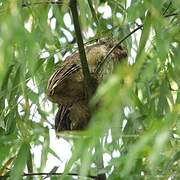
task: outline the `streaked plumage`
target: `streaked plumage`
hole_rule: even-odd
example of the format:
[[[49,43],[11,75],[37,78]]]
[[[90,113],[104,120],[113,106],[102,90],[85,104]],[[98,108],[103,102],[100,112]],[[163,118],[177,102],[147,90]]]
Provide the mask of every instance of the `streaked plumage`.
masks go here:
[[[53,102],[58,104],[59,109],[56,115],[55,122],[55,128],[57,132],[67,130],[77,130],[84,129],[87,125],[90,118],[90,111],[88,107],[88,103],[86,99],[83,78],[82,70],[79,58],[79,53],[75,53],[70,56],[66,58],[62,65],[53,73],[49,80],[48,85],[48,92],[47,94],[49,99]],[[114,67],[119,61],[127,56],[126,51],[120,46],[109,56],[107,60],[103,65],[97,74],[96,69],[106,55],[109,51],[114,45],[114,43],[105,42],[101,42],[94,45],[89,46],[85,48],[88,63],[91,74],[98,84],[107,76],[113,71]]]

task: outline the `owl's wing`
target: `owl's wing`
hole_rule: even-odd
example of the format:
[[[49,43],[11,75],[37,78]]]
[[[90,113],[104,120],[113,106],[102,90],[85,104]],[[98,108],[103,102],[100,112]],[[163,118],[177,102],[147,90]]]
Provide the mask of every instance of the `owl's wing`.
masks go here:
[[[66,131],[73,130],[81,130],[86,128],[88,124],[90,117],[90,111],[86,102],[80,101],[70,105],[59,105],[59,108],[57,113],[55,117],[55,128],[56,132]]]
[[[75,72],[79,70],[81,68],[79,64],[75,63],[66,63],[66,64],[62,66],[53,73],[48,82],[48,94],[52,94],[50,93],[58,86],[60,86],[63,81],[64,81],[71,75]]]
[[[69,115],[69,107],[71,106],[63,105],[59,105],[59,108],[57,113],[55,117],[55,131],[57,132],[66,130],[70,130],[71,120],[70,122]]]

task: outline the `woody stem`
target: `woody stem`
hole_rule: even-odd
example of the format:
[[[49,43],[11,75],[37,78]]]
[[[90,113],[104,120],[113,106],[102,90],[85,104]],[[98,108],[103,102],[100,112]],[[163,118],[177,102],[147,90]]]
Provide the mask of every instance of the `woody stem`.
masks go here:
[[[87,59],[84,47],[82,35],[79,21],[79,17],[77,7],[77,1],[75,0],[71,0],[70,3],[70,7],[72,14],[72,16],[74,24],[75,32],[77,40],[78,47],[79,51],[80,60],[82,68],[82,72],[84,77],[84,81],[85,89],[87,94],[87,98],[88,100],[92,97],[93,93],[93,84],[92,77],[91,77],[87,61]]]

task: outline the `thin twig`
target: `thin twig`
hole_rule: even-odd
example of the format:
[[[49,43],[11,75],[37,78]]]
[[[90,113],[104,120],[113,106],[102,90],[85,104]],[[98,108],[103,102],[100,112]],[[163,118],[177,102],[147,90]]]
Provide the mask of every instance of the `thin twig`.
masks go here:
[[[167,7],[163,13],[163,17],[164,16],[172,4],[172,1],[170,1]]]
[[[62,5],[65,4],[62,0],[58,1],[54,1],[50,0],[52,1],[43,1],[35,2],[29,3],[31,2],[25,2],[23,1],[22,3],[22,7],[26,7],[39,5],[46,4],[58,5]]]
[[[51,176],[60,176],[64,175],[71,176],[76,176],[89,178],[94,179],[97,177],[92,175],[83,176],[77,173],[66,173],[68,174],[60,173],[24,173],[22,176],[26,177],[31,176],[48,176],[46,175]],[[10,175],[3,175],[5,176],[0,176],[0,178],[6,177],[10,177]]]
[[[114,50],[123,42],[129,37],[137,31],[143,27],[143,25],[140,25],[132,31],[124,37],[115,45],[114,45],[104,58],[100,64],[98,66],[96,70],[96,72],[97,74],[100,70],[102,66],[106,61],[107,59]]]
[[[167,17],[176,16],[180,14],[178,13],[173,13],[169,14],[163,16],[167,18]]]

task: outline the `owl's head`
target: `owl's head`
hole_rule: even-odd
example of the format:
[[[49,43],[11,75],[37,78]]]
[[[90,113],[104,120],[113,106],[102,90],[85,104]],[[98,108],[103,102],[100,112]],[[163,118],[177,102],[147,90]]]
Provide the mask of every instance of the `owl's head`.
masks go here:
[[[118,45],[116,41],[109,40],[105,39],[106,40],[99,40],[99,42],[94,45],[92,45],[86,48],[86,53],[89,66],[91,72],[95,72],[98,68],[100,70],[103,65],[107,63],[115,63],[119,62],[127,57],[127,51],[122,45]],[[112,62],[107,62],[107,61],[111,61]]]

